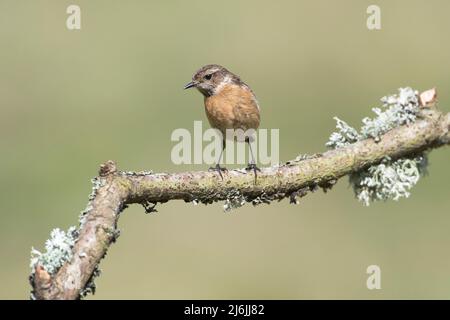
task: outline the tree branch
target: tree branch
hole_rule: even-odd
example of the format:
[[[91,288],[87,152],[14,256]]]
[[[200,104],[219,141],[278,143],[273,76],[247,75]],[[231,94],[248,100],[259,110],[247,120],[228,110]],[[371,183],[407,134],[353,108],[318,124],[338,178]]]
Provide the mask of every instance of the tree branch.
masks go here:
[[[434,108],[423,108],[420,119],[409,125],[400,126],[383,135],[377,143],[374,139],[362,140],[343,148],[336,149],[304,158],[291,161],[286,164],[262,169],[255,184],[253,173],[248,173],[243,170],[232,170],[225,174],[222,181],[215,172],[155,173],[143,172],[139,173],[118,171],[111,160],[101,166],[94,193],[83,216],[70,259],[63,264],[55,274],[51,276],[38,262],[31,278],[34,297],[38,299],[78,299],[90,284],[100,261],[105,255],[111,243],[116,240],[118,233],[116,228],[120,212],[129,204],[137,203],[143,204],[147,211],[151,212],[155,204],[175,200],[193,201],[207,204],[223,200],[238,199],[257,204],[288,198],[292,201],[319,187],[326,190],[332,187],[339,178],[378,163],[388,156],[393,159],[412,156],[430,149],[450,144],[450,113],[445,115]]]

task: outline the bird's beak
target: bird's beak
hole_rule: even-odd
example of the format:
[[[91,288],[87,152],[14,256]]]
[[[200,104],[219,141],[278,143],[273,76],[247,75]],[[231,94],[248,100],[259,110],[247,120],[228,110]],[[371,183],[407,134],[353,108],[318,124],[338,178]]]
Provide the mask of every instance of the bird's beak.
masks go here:
[[[196,86],[196,84],[192,81],[188,83],[184,86],[184,89],[188,89]]]

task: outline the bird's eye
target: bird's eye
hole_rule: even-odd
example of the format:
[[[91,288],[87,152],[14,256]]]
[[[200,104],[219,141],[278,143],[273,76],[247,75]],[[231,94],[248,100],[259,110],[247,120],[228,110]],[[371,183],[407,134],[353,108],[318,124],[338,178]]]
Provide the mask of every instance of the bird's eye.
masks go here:
[[[210,80],[212,78],[212,74],[208,74],[203,77],[207,80]]]

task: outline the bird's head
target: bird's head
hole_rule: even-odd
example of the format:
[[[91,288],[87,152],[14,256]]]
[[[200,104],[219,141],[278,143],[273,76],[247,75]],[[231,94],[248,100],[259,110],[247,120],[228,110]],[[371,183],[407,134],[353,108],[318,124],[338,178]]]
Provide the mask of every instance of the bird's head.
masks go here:
[[[204,66],[197,71],[192,77],[192,81],[185,85],[184,89],[187,89],[195,87],[206,97],[211,96],[218,93],[223,86],[228,83],[232,83],[239,84],[241,80],[235,75],[220,65],[213,64]]]

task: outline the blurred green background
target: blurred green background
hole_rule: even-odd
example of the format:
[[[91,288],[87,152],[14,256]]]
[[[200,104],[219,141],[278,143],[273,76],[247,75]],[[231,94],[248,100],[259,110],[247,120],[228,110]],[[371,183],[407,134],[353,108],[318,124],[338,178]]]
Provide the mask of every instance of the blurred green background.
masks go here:
[[[441,108],[449,111],[450,1],[362,1],[196,1],[48,1],[0,0],[0,178],[0,299],[28,299],[29,256],[31,245],[41,250],[53,227],[65,228],[77,223],[78,214],[86,205],[91,177],[95,176],[100,163],[113,158],[123,170],[182,171],[205,169],[205,166],[174,166],[170,159],[170,134],[176,128],[192,128],[194,120],[206,120],[199,92],[181,90],[194,71],[204,64],[219,63],[240,75],[256,91],[262,110],[262,128],[280,128],[280,159],[285,162],[301,153],[321,152],[335,124],[332,116],[337,116],[358,127],[362,118],[371,114],[370,108],[379,105],[379,99],[405,85],[421,90],[437,87]],[[430,153],[429,175],[420,181],[409,199],[374,204],[367,208],[357,202],[345,178],[327,195],[320,192],[307,196],[296,207],[287,201],[255,207],[247,206],[228,214],[223,213],[221,204],[195,206],[176,201],[161,205],[156,215],[145,215],[142,206],[133,206],[124,213],[119,222],[122,235],[102,263],[97,293],[88,299],[124,298],[155,299],[259,298],[264,299],[369,298],[450,298],[450,280],[449,149],[441,148]],[[382,28],[379,32],[366,29],[366,9],[371,3],[381,6]],[[71,3],[81,6],[82,30],[66,30],[66,9]],[[380,265],[382,271],[381,290],[368,290],[366,268],[372,264]]]

